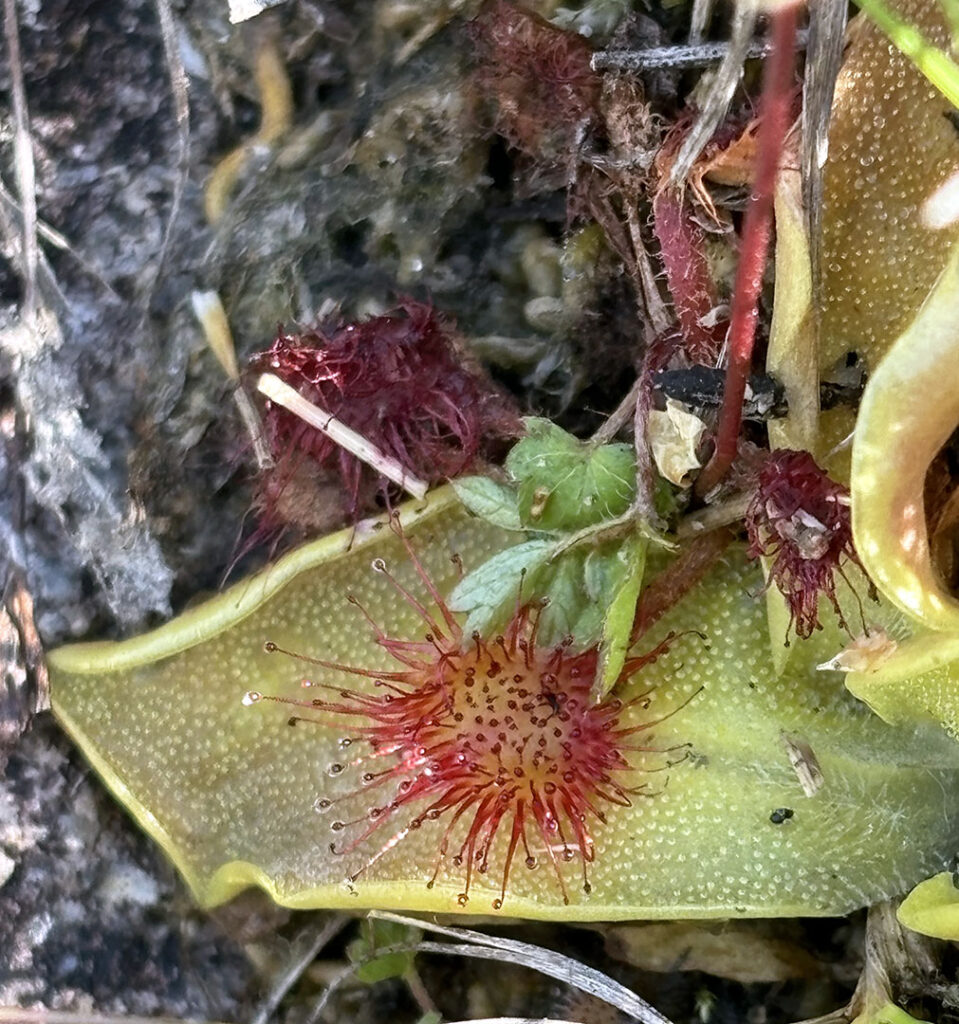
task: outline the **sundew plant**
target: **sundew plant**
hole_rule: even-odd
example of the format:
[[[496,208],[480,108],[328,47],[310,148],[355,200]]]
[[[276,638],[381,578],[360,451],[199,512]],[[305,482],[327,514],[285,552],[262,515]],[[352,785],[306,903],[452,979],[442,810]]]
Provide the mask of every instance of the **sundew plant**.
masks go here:
[[[629,14],[603,50],[586,30],[593,11],[489,0],[456,28],[469,58],[469,122],[508,157],[516,196],[565,204],[561,237],[535,251],[553,253],[556,286],[526,311],[543,328],[604,345],[616,294],[635,372],[598,423],[537,406],[507,373],[495,380],[482,364],[468,319],[444,312],[440,299],[392,291],[372,316],[326,307],[310,325],[285,325],[249,357],[241,377],[260,419],[252,531],[239,546],[287,551],[273,563],[143,637],[67,646],[50,656],[55,713],[120,800],[169,853],[200,903],[212,906],[255,884],[283,905],[481,913],[561,920],[837,915],[910,891],[902,921],[940,936],[959,938],[959,911],[947,870],[959,842],[959,648],[957,455],[959,335],[959,120],[947,88],[955,28],[936,0],[902,0],[895,17],[941,56],[931,82],[914,46],[889,42],[890,21],[856,18],[834,86],[827,140],[807,162],[817,128],[796,34],[815,13],[787,0],[759,11],[766,45],[717,114],[699,90],[663,91],[631,48]],[[334,493],[343,530],[315,539],[315,505]]]

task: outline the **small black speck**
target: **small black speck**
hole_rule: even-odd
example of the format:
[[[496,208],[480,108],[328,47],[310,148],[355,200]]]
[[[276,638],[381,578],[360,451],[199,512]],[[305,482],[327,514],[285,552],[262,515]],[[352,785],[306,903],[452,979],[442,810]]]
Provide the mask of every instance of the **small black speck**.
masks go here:
[[[944,111],[944,116],[949,120],[958,133],[959,131],[959,111],[953,110]]]
[[[778,808],[771,813],[769,818],[770,822],[776,825],[782,824],[789,819],[793,818],[795,812],[790,808]]]

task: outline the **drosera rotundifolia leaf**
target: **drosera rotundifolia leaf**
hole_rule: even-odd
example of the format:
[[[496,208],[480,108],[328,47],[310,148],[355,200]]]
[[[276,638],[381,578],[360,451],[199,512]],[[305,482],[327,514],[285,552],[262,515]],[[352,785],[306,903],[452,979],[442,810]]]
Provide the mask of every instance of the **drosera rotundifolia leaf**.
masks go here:
[[[391,578],[429,608],[431,600],[400,538],[387,528],[363,526],[351,547],[349,531],[301,548],[268,569],[147,636],[126,642],[76,645],[51,654],[54,711],[120,800],[168,852],[203,905],[216,905],[250,885],[260,885],[280,904],[296,907],[374,907],[427,911],[488,913],[497,898],[510,830],[502,829],[489,853],[489,874],[474,873],[467,905],[462,904],[464,867],[446,857],[429,889],[447,819],[427,820],[391,845],[406,819],[396,819],[340,855],[329,844],[366,827],[362,822],[333,832],[330,812],[317,813],[318,803],[340,799],[335,815],[367,823],[373,802],[363,787],[363,722],[331,714],[328,723],[289,725],[290,707],[266,701],[243,704],[249,691],[298,699],[317,693],[329,701],[341,687],[382,696],[374,681],[263,650],[267,640],[304,655],[387,673],[398,667],[350,596],[390,637],[425,643],[422,616],[395,590]],[[626,805],[604,804],[606,822],[591,821],[593,855],[585,893],[579,855],[558,864],[569,897],[567,906],[540,840],[531,834],[532,870],[517,857],[501,909],[512,916],[562,920],[839,914],[898,892],[946,865],[959,840],[959,813],[941,800],[959,781],[959,748],[935,725],[890,728],[844,690],[840,674],[815,671],[844,642],[833,622],[797,647],[786,672],[776,679],[769,665],[760,573],[734,548],[709,578],[642,638],[638,655],[655,649],[670,633],[703,632],[678,637],[616,694],[624,703],[622,728],[662,719],[636,742],[656,751],[630,753],[634,785],[647,787]],[[405,538],[440,593],[448,593],[458,574],[456,555],[468,569],[516,538],[472,518],[444,491],[402,511]],[[805,797],[782,741],[783,733],[803,738],[818,758],[825,781],[814,797]],[[783,806],[795,811],[789,819],[770,817]],[[392,577],[370,569],[381,558]]]

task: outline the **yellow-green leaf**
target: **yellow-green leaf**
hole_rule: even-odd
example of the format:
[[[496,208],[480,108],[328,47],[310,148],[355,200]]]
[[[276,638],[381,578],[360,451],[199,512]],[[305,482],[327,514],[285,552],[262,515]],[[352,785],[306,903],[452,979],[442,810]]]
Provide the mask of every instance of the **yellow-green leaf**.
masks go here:
[[[959,803],[942,799],[959,785],[959,747],[933,724],[892,729],[845,692],[840,675],[815,669],[843,642],[832,624],[796,649],[783,676],[775,679],[769,661],[759,574],[735,548],[709,579],[643,638],[642,649],[654,647],[669,631],[704,630],[709,641],[684,635],[623,690],[622,698],[651,689],[649,709],[640,702],[623,708],[623,724],[663,719],[659,727],[637,734],[638,745],[672,752],[643,754],[639,767],[660,768],[689,754],[668,770],[634,775],[649,790],[626,806],[607,806],[607,824],[593,823],[595,858],[589,866],[591,894],[581,888],[581,863],[561,864],[571,900],[565,907],[549,869],[513,866],[503,913],[564,920],[839,914],[895,893],[945,866],[959,842]],[[217,904],[249,885],[260,885],[281,904],[296,907],[370,907],[461,913],[462,867],[442,859],[435,886],[427,888],[447,821],[428,821],[400,839],[406,820],[388,823],[346,855],[331,854],[331,817],[314,811],[317,798],[343,798],[341,816],[363,818],[369,805],[362,779],[370,760],[349,721],[288,727],[288,708],[267,701],[244,707],[247,690],[300,697],[304,671],[317,683],[376,687],[334,670],[263,652],[267,640],[306,654],[385,672],[392,662],[348,594],[392,636],[422,640],[426,626],[370,561],[383,558],[400,583],[427,599],[400,541],[383,525],[348,531],[293,552],[274,566],[148,635],[123,643],[84,644],[52,652],[50,663],[55,713],[120,800],[168,852],[203,905]],[[476,565],[516,537],[468,516],[447,490],[403,512],[406,534],[441,591],[448,591],[457,576],[452,554]],[[784,731],[811,746],[825,781],[814,797],[805,798],[782,741]],[[474,874],[469,911],[488,913],[498,890],[508,830],[503,828],[490,854],[490,874]],[[367,865],[352,888],[343,878]],[[785,806],[795,813],[787,820],[770,813]],[[462,819],[453,831],[453,846],[468,822]],[[339,742],[352,736],[349,756]]]
[[[637,602],[643,579],[648,542],[644,537],[632,535],[619,546],[615,556],[624,566],[624,571],[610,599],[603,623],[598,674],[593,693],[594,699],[598,701],[607,695],[620,678],[630,646],[630,637],[635,616]]]
[[[863,565],[880,591],[895,605],[929,629],[959,633],[959,602],[946,591],[931,561],[923,501],[924,478],[930,463],[959,423],[959,390],[956,379],[959,355],[959,243],[928,299],[879,365],[867,385],[857,422],[853,451],[851,487],[854,540]]]
[[[952,941],[959,941],[959,891],[950,872],[942,872],[918,885],[907,897],[899,908],[897,916],[903,925],[923,934]]]
[[[875,372],[889,346],[906,330],[948,261],[951,248],[959,235],[959,223],[940,231],[924,225],[920,213],[925,202],[959,167],[959,136],[949,116],[954,108],[891,43],[880,29],[860,16],[850,27],[850,44],[837,82],[830,129],[828,158],[824,170],[820,368],[825,370],[844,358],[847,352],[858,352],[869,375]],[[917,27],[936,46],[948,46],[949,28],[938,0],[895,0],[896,15]],[[853,430],[853,412],[839,407],[822,414],[819,455],[823,457]],[[841,453],[828,460],[825,467],[837,478],[847,478],[849,453]]]

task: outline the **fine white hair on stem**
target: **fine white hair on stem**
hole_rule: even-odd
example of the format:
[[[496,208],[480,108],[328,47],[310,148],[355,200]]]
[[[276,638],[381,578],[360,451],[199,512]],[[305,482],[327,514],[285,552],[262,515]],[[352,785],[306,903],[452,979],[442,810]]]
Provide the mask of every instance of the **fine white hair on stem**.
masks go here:
[[[326,411],[312,403],[275,375],[267,373],[258,378],[257,390],[271,401],[287,410],[318,430],[339,446],[418,499],[424,498],[429,485],[407,471],[399,461],[379,450],[373,443]]]
[[[390,921],[457,939],[460,943],[419,942],[420,951],[498,960],[524,965],[589,994],[615,1007],[642,1024],[671,1024],[667,1018],[629,989],[601,972],[562,954],[527,943],[485,934],[467,929],[444,927],[431,922],[386,912],[372,911],[370,917]]]

